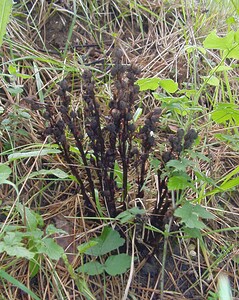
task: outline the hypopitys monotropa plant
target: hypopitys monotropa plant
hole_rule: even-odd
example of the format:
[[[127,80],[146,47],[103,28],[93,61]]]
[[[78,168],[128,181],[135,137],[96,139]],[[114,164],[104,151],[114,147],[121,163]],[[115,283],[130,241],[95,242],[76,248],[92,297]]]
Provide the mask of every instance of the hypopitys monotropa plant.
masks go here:
[[[97,214],[95,190],[97,190],[104,205],[108,212],[109,216],[114,217],[118,214],[118,206],[122,206],[120,211],[128,209],[128,176],[130,168],[136,168],[137,180],[137,196],[142,198],[144,194],[143,189],[146,171],[146,162],[155,143],[154,136],[157,127],[157,123],[161,113],[161,109],[157,108],[146,116],[143,116],[145,120],[142,126],[137,126],[133,120],[139,93],[139,88],[135,83],[140,72],[137,67],[125,65],[121,64],[123,53],[119,48],[115,50],[114,64],[111,70],[112,80],[112,98],[108,102],[108,110],[107,115],[102,115],[100,102],[96,96],[97,86],[92,71],[85,71],[82,76],[82,95],[83,109],[77,110],[72,107],[70,97],[68,94],[68,85],[66,80],[60,81],[58,93],[60,101],[58,109],[50,104],[46,106],[46,111],[44,116],[49,125],[45,130],[45,134],[52,136],[62,151],[62,155],[79,185],[82,194],[86,204],[87,209],[92,213]],[[122,186],[120,191],[116,183],[115,166],[116,161],[122,170]],[[75,154],[70,151],[72,145],[78,149],[84,170],[77,168],[78,159]],[[121,194],[121,200],[120,205],[118,205],[116,194],[119,190]]]

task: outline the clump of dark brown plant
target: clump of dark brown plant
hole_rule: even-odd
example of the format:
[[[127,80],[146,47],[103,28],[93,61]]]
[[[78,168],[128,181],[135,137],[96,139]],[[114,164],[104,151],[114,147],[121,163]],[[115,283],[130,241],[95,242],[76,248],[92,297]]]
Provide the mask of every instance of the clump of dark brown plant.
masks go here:
[[[119,205],[124,211],[128,206],[128,194],[129,168],[135,168],[138,175],[138,197],[143,197],[143,187],[146,170],[146,162],[154,145],[154,136],[161,111],[158,107],[151,113],[146,116],[144,125],[141,127],[136,125],[133,119],[133,115],[135,111],[138,98],[139,88],[135,83],[140,72],[137,67],[121,64],[123,54],[120,49],[115,49],[114,64],[111,70],[111,74],[113,82],[112,90],[113,94],[112,99],[109,99],[107,115],[102,115],[100,102],[96,95],[97,89],[93,73],[90,71],[85,71],[82,76],[82,82],[83,90],[82,94],[83,110],[74,110],[71,105],[71,101],[68,91],[69,89],[66,80],[61,81],[57,93],[60,99],[60,103],[57,109],[51,105],[46,105],[46,111],[44,116],[49,125],[45,131],[45,135],[51,135],[62,151],[63,156],[78,183],[88,209],[97,215],[95,190],[99,192],[101,204],[106,208],[110,216],[114,217],[118,214],[116,197],[121,194],[121,202]],[[77,158],[70,151],[71,146],[77,147],[84,167],[84,171],[79,171],[77,164]],[[116,162],[120,167],[122,171],[122,187],[119,189],[116,182],[115,166]],[[136,145],[135,139],[141,139],[141,146]],[[80,122],[83,118],[84,122]]]

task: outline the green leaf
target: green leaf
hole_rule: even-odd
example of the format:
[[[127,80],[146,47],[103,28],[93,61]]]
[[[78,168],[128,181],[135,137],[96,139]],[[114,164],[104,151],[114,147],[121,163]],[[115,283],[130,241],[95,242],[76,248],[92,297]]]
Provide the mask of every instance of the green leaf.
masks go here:
[[[230,103],[219,103],[217,107],[215,109],[211,114],[212,118],[212,120],[219,124],[222,124],[228,121],[234,123],[237,127],[239,124],[239,112],[238,107],[236,104]]]
[[[85,254],[86,250],[87,250],[94,246],[98,244],[98,242],[96,241],[90,240],[92,241],[90,241],[86,243],[84,243],[77,247],[78,252],[81,254]]]
[[[225,37],[218,37],[216,33],[216,30],[215,30],[209,34],[206,38],[203,43],[203,46],[208,49],[215,49],[224,50],[231,49],[233,45],[234,41],[234,36],[235,32],[234,31],[230,31]]]
[[[16,279],[4,271],[5,270],[0,269],[0,277],[4,279],[8,282],[25,292],[26,294],[30,296],[35,300],[42,300],[37,296],[30,290],[24,285]]]
[[[9,93],[13,96],[15,96],[22,93],[23,91],[22,87],[18,86],[14,87],[8,87],[7,89]]]
[[[160,79],[159,84],[165,91],[169,93],[173,93],[177,91],[178,87],[178,84],[171,79],[163,79],[165,80],[161,80]]]
[[[59,260],[64,252],[64,249],[60,246],[51,238],[45,238],[41,241],[41,245],[38,250],[40,254],[41,253],[45,253],[50,259],[55,260]]]
[[[202,239],[202,235],[200,230],[197,228],[193,228],[183,227],[183,230],[185,234],[186,235],[190,236],[192,238],[196,238],[201,240]]]
[[[61,151],[57,149],[51,148],[47,149],[45,148],[43,149],[34,151],[24,152],[16,152],[8,156],[8,160],[15,160],[24,158],[35,157],[47,155],[52,154],[57,154],[61,152]]]
[[[48,170],[41,170],[34,172],[32,172],[29,176],[29,178],[37,178],[38,176],[45,175],[53,175],[57,177],[57,178],[64,179],[69,178],[69,175],[65,172],[62,170],[58,168],[54,169]]]
[[[159,86],[160,79],[156,77],[157,78],[146,78],[138,79],[136,82],[136,84],[138,84],[140,88],[140,91],[151,90],[156,90]]]
[[[168,189],[171,190],[183,190],[189,187],[192,187],[191,180],[191,178],[185,173],[181,173],[183,174],[176,175],[169,178],[168,185]]]
[[[197,214],[200,218],[207,219],[213,219],[215,218],[214,215],[209,212],[204,208],[198,204],[197,204],[194,206],[193,213]]]
[[[224,55],[225,57],[230,58],[239,59],[239,45],[235,45],[232,49],[226,51]]]
[[[145,213],[145,210],[141,209],[138,208],[138,207],[134,207],[132,208],[122,212],[118,215],[116,219],[119,220],[120,220],[121,224],[124,224],[125,223],[133,220],[137,214],[140,214],[141,215]]]
[[[3,38],[6,32],[6,28],[9,21],[10,15],[12,10],[13,2],[12,0],[1,0],[0,3],[0,47],[1,47],[3,42]]]
[[[22,220],[27,222],[27,226],[30,231],[36,230],[35,229],[39,226],[37,225],[43,226],[44,224],[43,218],[38,214],[33,211],[27,207],[22,205],[21,203],[17,203],[16,207],[19,213],[21,214]]]
[[[29,250],[22,246],[18,246],[16,245],[13,247],[9,247],[4,250],[6,251],[8,255],[13,256],[15,256],[19,258],[24,258],[29,259],[29,260],[34,258],[35,254],[34,252],[30,252]]]
[[[40,259],[39,261],[40,256],[37,254],[36,253],[33,259],[29,261],[29,268],[30,278],[32,278],[37,275],[40,269],[40,262],[39,264]]]
[[[156,77],[154,78],[143,78],[136,81],[136,84],[138,84],[140,88],[140,91],[151,90],[156,90],[159,86],[169,93],[175,93],[178,88],[178,84],[171,79],[161,79]]]
[[[219,79],[215,76],[213,75],[209,75],[211,76],[201,76],[202,79],[208,84],[214,86],[219,86],[220,82]]]
[[[197,204],[195,205],[191,204],[190,202],[186,202],[182,207],[176,209],[174,213],[175,217],[180,217],[182,222],[189,228],[193,228],[202,229],[206,227],[206,226],[203,222],[199,221],[199,217],[203,219],[214,219],[214,216],[210,213],[206,211],[206,209]]]
[[[86,263],[80,267],[75,271],[85,273],[89,275],[98,275],[104,272],[105,268],[104,265],[103,265],[97,261],[94,261]]]
[[[210,74],[212,74],[216,72],[221,72],[233,70],[233,68],[228,66],[217,66],[213,68],[210,72]]]
[[[8,178],[12,172],[11,168],[8,166],[4,164],[0,163],[0,183]]]
[[[98,244],[85,251],[85,254],[96,256],[104,255],[105,254],[120,247],[121,246],[125,243],[125,239],[121,238],[119,233],[111,228],[112,227],[104,227],[102,234],[98,237],[91,240],[95,241]]]
[[[167,167],[171,167],[175,169],[176,170],[184,172],[186,172],[186,169],[187,165],[185,164],[180,160],[170,160],[167,164],[166,163]]]
[[[46,233],[47,235],[58,234],[67,234],[67,232],[61,229],[56,228],[53,224],[49,224],[46,228]]]
[[[133,121],[136,122],[142,114],[143,110],[142,108],[138,107],[133,116]]]
[[[108,258],[105,263],[105,270],[109,275],[114,276],[116,275],[125,273],[130,267],[131,261],[131,256],[130,256],[126,254],[122,253],[123,254],[113,255],[109,257]]]

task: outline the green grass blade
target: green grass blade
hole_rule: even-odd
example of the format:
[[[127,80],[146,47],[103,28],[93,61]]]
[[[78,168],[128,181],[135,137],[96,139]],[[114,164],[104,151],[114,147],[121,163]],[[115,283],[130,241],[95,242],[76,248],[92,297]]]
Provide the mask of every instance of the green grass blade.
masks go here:
[[[0,269],[0,277],[6,280],[11,283],[15,286],[23,291],[27,294],[30,295],[33,299],[38,300],[42,300],[37,296],[30,290],[24,285],[21,283],[16,279],[10,275],[6,272]]]
[[[13,2],[12,0],[1,0],[0,3],[0,48],[3,42],[3,38],[6,32],[7,23],[9,22],[9,18],[11,13]]]

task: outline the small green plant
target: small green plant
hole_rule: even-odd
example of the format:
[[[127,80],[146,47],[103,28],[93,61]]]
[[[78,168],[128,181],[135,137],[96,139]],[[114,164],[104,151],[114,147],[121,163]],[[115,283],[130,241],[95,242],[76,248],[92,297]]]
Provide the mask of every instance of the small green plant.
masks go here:
[[[95,257],[101,257],[106,254],[108,254],[113,251],[124,245],[125,241],[123,238],[121,238],[118,232],[110,227],[104,227],[104,228],[100,236],[92,239],[87,243],[79,246],[78,250],[81,255],[89,255]],[[82,272],[86,273],[90,275],[97,275],[105,272],[112,276],[118,275],[126,272],[130,265],[132,257],[124,253],[121,253],[116,255],[111,255],[102,263],[97,260],[88,262],[83,264],[82,266],[78,268],[78,272]]]

